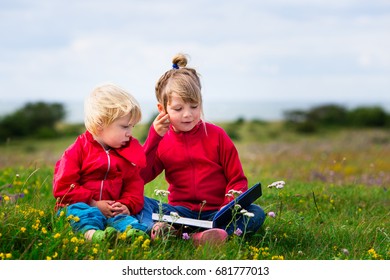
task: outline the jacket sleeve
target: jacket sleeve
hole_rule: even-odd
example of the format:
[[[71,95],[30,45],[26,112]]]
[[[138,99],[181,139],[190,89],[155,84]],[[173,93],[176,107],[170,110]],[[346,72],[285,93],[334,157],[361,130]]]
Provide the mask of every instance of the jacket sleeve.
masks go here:
[[[142,209],[144,205],[144,184],[143,180],[140,175],[140,167],[134,166],[131,171],[127,172],[128,177],[127,175],[124,179],[124,183],[123,190],[120,197],[117,201],[127,206],[129,210],[131,215],[135,215],[139,213]]]
[[[90,190],[86,189],[80,184],[80,179],[81,161],[82,153],[81,155],[82,148],[77,141],[67,149],[62,156],[57,162],[55,166],[53,182],[53,194],[57,201],[56,203],[57,207],[61,207],[78,202],[84,202],[88,204],[91,201],[93,194]]]
[[[144,182],[140,174],[141,169],[145,167],[145,161],[146,161],[142,146],[140,145],[138,141],[132,141],[131,146],[132,155],[136,155],[137,159],[131,162],[128,162],[129,166],[126,168],[126,172],[124,172],[122,189],[120,197],[117,201],[127,206],[129,210],[131,215],[135,215],[139,213],[142,209],[144,205]]]
[[[245,192],[248,188],[248,183],[247,178],[244,173],[238,152],[233,142],[226,133],[223,131],[220,136],[220,159],[228,182],[225,193],[227,194],[230,190],[240,191]],[[223,205],[225,205],[230,202],[233,198],[229,196],[225,196],[225,199]]]
[[[161,162],[159,161],[157,153],[160,142],[164,138],[157,134],[152,124],[149,130],[147,138],[144,143],[143,148],[146,158],[146,167],[141,170],[141,176],[145,184],[146,184],[154,179],[162,172],[164,168]]]

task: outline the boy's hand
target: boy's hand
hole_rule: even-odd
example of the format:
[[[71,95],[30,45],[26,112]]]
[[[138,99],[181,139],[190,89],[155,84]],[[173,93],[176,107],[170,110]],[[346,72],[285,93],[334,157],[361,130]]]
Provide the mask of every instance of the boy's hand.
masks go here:
[[[95,201],[94,205],[92,206],[96,206],[102,213],[105,217],[109,218],[114,216],[114,212],[113,209],[112,204],[116,202],[109,200],[101,200],[99,201]]]
[[[112,207],[113,212],[113,216],[115,216],[121,214],[125,214],[130,215],[130,212],[127,206],[119,202],[115,202],[111,205]]]
[[[169,120],[169,115],[164,112],[160,112],[153,122],[153,125],[156,132],[162,137],[163,137],[168,130],[169,128],[170,123]]]

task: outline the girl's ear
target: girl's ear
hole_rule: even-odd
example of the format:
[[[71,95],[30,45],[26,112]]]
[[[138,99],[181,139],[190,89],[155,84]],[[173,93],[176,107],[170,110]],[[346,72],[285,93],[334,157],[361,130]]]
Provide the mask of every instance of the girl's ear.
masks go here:
[[[164,112],[165,112],[164,107],[161,103],[158,103],[157,105],[158,111],[159,113]]]

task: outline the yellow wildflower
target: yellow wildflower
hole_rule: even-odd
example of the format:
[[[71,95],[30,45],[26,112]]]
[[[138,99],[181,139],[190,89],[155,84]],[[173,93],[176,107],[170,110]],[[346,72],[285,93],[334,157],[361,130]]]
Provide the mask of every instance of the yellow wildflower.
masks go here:
[[[141,247],[145,250],[148,250],[149,248],[150,243],[150,239],[146,239],[143,243]]]
[[[72,237],[70,241],[73,243],[77,243],[78,242],[78,238],[76,237]]]

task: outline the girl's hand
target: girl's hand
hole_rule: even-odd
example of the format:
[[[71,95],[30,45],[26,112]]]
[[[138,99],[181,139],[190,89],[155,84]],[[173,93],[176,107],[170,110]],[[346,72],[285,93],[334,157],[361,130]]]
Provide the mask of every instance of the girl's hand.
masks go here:
[[[169,128],[170,123],[169,120],[169,115],[162,111],[159,114],[155,119],[153,122],[153,124],[154,128],[158,135],[160,135],[162,138],[168,130]]]

